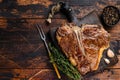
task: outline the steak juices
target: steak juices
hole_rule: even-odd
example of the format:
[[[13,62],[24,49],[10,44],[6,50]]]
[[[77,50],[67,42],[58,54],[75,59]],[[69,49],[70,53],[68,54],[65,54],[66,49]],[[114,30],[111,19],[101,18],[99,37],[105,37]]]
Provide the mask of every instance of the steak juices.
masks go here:
[[[85,75],[87,73],[98,69],[99,64],[102,56],[103,51],[107,48],[109,47],[110,36],[101,26],[97,25],[89,25],[87,24],[82,26],[82,28],[78,27],[79,26],[75,26],[72,24],[65,24],[58,28],[58,30],[56,32],[56,36],[58,43],[58,44],[62,50],[63,52],[69,60],[78,70],[82,75]]]

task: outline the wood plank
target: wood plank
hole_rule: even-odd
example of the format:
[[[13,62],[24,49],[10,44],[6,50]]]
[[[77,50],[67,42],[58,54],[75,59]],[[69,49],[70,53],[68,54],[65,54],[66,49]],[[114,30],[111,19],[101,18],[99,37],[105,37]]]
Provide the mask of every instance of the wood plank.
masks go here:
[[[12,1],[5,0],[1,0],[0,3],[3,3],[5,6],[5,4],[9,5],[24,5],[37,4],[41,4],[45,6],[47,6],[51,4],[54,4],[60,1],[58,0],[34,0],[36,1],[32,0],[26,0],[28,1],[24,0],[10,0]],[[68,3],[71,5],[92,5],[96,2],[101,0],[75,0],[77,1],[73,0],[60,0]],[[118,0],[116,0],[116,1],[117,1]],[[8,3],[9,4],[7,4],[7,3]]]
[[[38,76],[39,74],[39,76],[39,80],[45,80],[49,79],[53,80],[57,80],[57,76],[54,75],[56,75],[54,71],[50,69],[6,69],[8,70],[4,69],[0,69],[0,79],[6,79],[17,80],[15,79],[22,80],[28,80],[30,78],[32,80],[34,80],[34,76],[35,77],[38,77]],[[38,72],[40,73],[37,75],[35,76],[34,75]]]
[[[43,6],[36,4],[38,5],[30,6],[23,6],[14,8],[6,11],[7,10],[4,11],[5,8],[2,7],[2,9],[0,9],[0,18],[46,18],[48,15],[49,10],[50,12],[50,7],[47,7],[47,8]],[[86,7],[80,6],[71,6],[75,11],[77,17],[80,18],[82,17],[80,16],[84,17],[82,16],[86,15],[93,10],[96,9],[94,6],[84,6]],[[56,14],[53,18],[57,19],[55,18],[61,18],[65,19],[65,17],[64,16],[60,14]]]
[[[47,79],[52,80],[58,80],[56,75],[54,71],[55,70],[49,69],[0,69],[0,79],[4,79],[19,80],[23,80],[21,79],[29,80],[27,79],[36,80],[49,80]],[[106,70],[103,72],[93,75],[89,76],[90,77],[83,79],[86,80],[119,80],[120,78],[119,74],[120,76],[120,69],[112,69],[110,70]],[[66,78],[65,77],[62,73],[62,78],[65,80],[69,80]],[[40,73],[36,75],[35,76],[36,73]]]
[[[0,69],[0,79],[4,79],[17,80],[58,80],[57,77],[57,76],[54,70],[53,69],[49,69],[43,68],[45,69]],[[63,74],[61,74],[62,78],[66,80],[67,80]]]
[[[41,23],[41,26],[44,21],[44,19],[41,20],[37,19],[39,20],[32,19],[34,20],[29,19],[25,21],[27,21],[27,23],[18,23],[17,21],[16,25],[14,25],[15,23],[14,22],[10,24],[5,28],[2,29],[1,27],[0,32],[0,56],[2,60],[0,60],[0,68],[51,68],[51,64],[47,53],[43,43],[39,36],[38,32],[35,26],[33,25],[36,23]],[[45,33],[47,33],[50,27],[46,26],[42,27],[44,28]],[[55,26],[61,24],[58,22],[61,20],[57,20],[58,24],[57,22]],[[11,26],[13,23],[14,27]],[[14,21],[16,21],[15,19]],[[63,19],[62,21],[64,21]],[[53,26],[52,24],[51,26]]]
[[[17,0],[17,3],[16,0],[8,1],[10,0],[3,0],[2,2],[1,0],[0,7],[0,17],[9,18],[46,18],[50,9],[51,5],[59,1],[56,0],[38,0],[34,1],[30,0],[24,1],[26,0]],[[119,0],[110,1],[108,0],[105,1],[101,0],[65,0],[65,2],[69,3],[73,8],[75,11],[78,18],[80,18],[87,14],[92,10],[95,9],[97,11],[102,11],[103,8],[108,5],[112,5],[117,6],[120,10],[120,5]],[[64,17],[59,15],[55,15],[57,16],[54,16],[54,18],[66,18]]]
[[[114,40],[120,40],[120,30],[119,32],[120,28],[120,20],[119,23],[115,26],[108,30],[108,31],[111,35],[111,39]]]

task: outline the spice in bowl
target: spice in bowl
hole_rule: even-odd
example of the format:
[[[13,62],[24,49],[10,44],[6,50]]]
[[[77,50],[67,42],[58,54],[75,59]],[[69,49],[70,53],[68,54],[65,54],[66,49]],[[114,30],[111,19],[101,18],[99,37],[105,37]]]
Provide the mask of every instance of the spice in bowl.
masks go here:
[[[102,14],[101,19],[102,17],[102,21],[105,25],[109,26],[112,26],[118,23],[119,19],[120,19],[120,15],[119,10],[117,7],[112,6],[108,6],[104,8]]]

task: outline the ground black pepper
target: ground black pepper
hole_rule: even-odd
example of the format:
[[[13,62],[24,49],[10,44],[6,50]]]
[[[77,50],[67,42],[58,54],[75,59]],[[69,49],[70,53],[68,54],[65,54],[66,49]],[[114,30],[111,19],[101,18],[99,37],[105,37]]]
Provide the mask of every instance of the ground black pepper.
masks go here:
[[[104,8],[102,14],[102,19],[105,25],[106,24],[108,26],[112,26],[118,23],[118,22],[120,18],[120,14],[118,8],[117,8],[113,6],[108,6]]]

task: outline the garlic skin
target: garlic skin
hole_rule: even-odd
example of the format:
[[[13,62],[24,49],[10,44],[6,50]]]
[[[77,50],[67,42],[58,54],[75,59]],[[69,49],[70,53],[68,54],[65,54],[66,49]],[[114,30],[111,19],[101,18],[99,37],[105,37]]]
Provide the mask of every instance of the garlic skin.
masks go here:
[[[107,56],[111,58],[112,58],[116,55],[114,53],[110,48],[107,52]]]
[[[108,64],[110,64],[110,60],[106,58],[104,58],[104,61]]]

